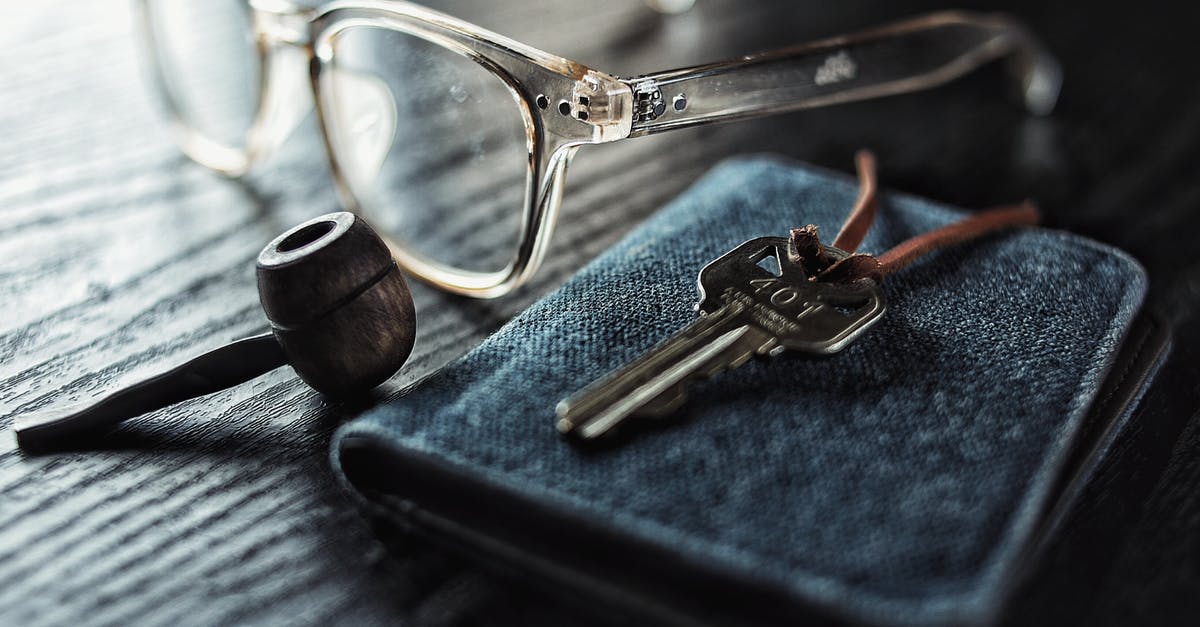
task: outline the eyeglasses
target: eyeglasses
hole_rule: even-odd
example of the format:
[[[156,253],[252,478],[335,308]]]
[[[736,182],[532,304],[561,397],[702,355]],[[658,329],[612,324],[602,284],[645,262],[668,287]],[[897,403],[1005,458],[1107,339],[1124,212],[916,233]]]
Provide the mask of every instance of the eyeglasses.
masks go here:
[[[171,112],[181,147],[195,161],[230,176],[241,176],[283,142],[314,101],[336,188],[345,207],[364,216],[386,236],[398,262],[416,277],[451,292],[484,298],[502,296],[528,280],[544,258],[560,207],[568,165],[579,146],[609,142],[681,128],[891,95],[938,86],[997,58],[1007,58],[1029,111],[1044,115],[1055,105],[1061,79],[1060,67],[1021,24],[1006,16],[955,12],[934,13],[874,29],[729,61],[625,78],[588,68],[412,3],[380,0],[336,1],[312,10],[279,0],[141,0],[140,5],[159,90]]]

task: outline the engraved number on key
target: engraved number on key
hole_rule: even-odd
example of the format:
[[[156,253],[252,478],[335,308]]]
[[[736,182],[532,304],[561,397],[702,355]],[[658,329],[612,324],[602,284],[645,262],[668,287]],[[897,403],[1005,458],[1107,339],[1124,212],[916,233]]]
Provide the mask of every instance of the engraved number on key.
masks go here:
[[[685,399],[685,385],[693,379],[711,377],[722,370],[737,367],[755,355],[773,355],[785,349],[815,354],[833,354],[852,342],[884,313],[885,303],[878,286],[866,281],[848,285],[810,282],[802,266],[788,261],[786,238],[766,237],[746,242],[702,268],[698,280],[701,299],[697,306],[702,316],[653,349],[558,403],[558,431],[587,440],[600,437],[631,416],[664,416],[678,409]],[[772,255],[778,263],[778,275],[761,267],[759,263]],[[830,255],[845,256],[843,251],[826,247]]]

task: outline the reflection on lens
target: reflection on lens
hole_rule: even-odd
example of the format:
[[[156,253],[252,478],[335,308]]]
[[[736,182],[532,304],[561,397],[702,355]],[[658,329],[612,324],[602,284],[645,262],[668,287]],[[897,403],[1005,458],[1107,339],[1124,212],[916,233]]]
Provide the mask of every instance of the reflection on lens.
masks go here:
[[[250,21],[250,13],[245,0],[151,0],[147,5],[155,48],[168,97],[186,124],[209,139],[227,147],[241,148],[253,121],[258,103],[259,58]]]
[[[513,94],[499,77],[465,56],[406,33],[358,25],[339,32],[333,42],[333,62],[321,71],[322,100],[329,136],[340,168],[368,220],[402,247],[435,262],[461,270],[488,272],[503,270],[516,254],[522,221],[529,152],[523,118]]]

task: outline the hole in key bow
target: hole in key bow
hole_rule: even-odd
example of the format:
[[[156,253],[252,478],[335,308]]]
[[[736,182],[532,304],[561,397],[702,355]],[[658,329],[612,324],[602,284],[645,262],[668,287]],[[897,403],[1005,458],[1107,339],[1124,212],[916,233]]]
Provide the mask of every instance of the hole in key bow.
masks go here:
[[[774,276],[782,276],[782,271],[779,260],[774,253],[768,252],[763,258],[758,261],[756,265],[770,273]]]

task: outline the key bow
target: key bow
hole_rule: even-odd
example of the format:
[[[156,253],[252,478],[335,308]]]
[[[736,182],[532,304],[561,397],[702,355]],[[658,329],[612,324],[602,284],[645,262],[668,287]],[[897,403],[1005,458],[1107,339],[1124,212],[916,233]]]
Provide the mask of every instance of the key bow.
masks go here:
[[[788,238],[762,237],[746,242],[704,267],[699,276],[701,299],[698,308],[705,312],[713,312],[735,301],[746,308],[745,316],[777,338],[778,348],[818,354],[831,354],[843,349],[884,313],[886,306],[878,284],[868,280],[845,282],[820,280],[821,271],[810,269],[803,260],[794,260]],[[827,268],[833,268],[855,256],[832,247],[821,245],[820,258],[832,260]]]

